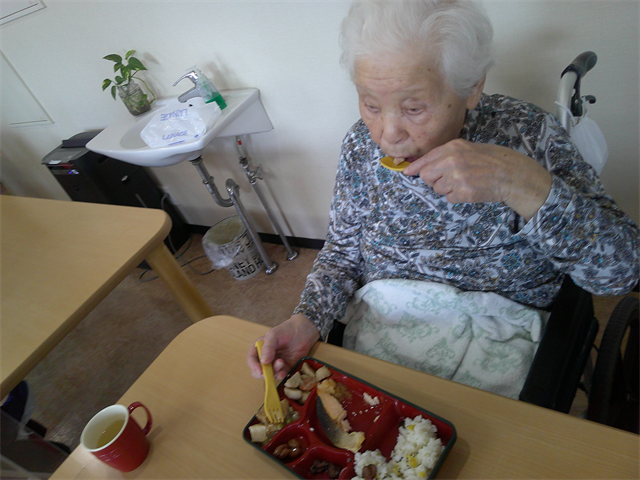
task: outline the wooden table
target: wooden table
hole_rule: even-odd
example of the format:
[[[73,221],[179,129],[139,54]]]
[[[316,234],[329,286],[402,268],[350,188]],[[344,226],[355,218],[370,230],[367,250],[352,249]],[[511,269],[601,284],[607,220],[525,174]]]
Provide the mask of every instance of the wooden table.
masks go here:
[[[182,332],[140,377],[118,402],[125,405],[138,400],[149,406],[154,418],[154,426],[149,435],[152,443],[150,455],[137,470],[125,475],[103,464],[79,446],[51,478],[60,479],[111,478],[168,479],[175,478],[271,479],[276,478],[294,478],[291,473],[244,441],[242,430],[263,402],[263,382],[252,378],[246,365],[246,355],[249,345],[268,329],[264,326],[225,316],[218,316],[201,321]],[[329,344],[317,343],[312,352],[313,356],[430,411],[452,422],[457,430],[458,440],[439,473],[440,478],[639,478],[639,437],[626,432],[478,390],[359,354]]]
[[[4,396],[117,285],[145,258],[164,280],[194,322],[213,315],[212,311],[183,272],[163,242],[171,228],[171,219],[163,210],[6,196],[0,196],[1,308],[0,366],[1,372],[0,399]]]

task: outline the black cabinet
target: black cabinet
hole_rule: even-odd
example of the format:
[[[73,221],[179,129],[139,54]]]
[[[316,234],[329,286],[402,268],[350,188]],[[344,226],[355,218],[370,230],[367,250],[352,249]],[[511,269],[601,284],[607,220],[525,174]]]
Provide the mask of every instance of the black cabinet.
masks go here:
[[[76,148],[66,148],[60,146],[48,154],[42,161],[64,189],[73,201],[77,201],[161,209],[165,210],[172,220],[172,229],[165,243],[174,254],[189,239],[190,233],[188,227],[175,207],[167,198],[163,199],[163,193],[153,181],[144,168],[104,156],[82,147]]]

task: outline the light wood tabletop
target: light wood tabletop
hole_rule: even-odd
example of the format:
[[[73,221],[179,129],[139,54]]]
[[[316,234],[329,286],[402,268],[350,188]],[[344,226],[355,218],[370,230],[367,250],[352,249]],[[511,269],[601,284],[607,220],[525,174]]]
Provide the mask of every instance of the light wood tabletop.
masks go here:
[[[1,374],[0,399],[4,396],[128,274],[145,259],[163,279],[194,322],[214,314],[181,269],[163,242],[171,228],[171,219],[163,210],[8,196],[0,196],[0,221],[1,315],[0,360]]]
[[[124,405],[140,400],[151,409],[154,425],[149,435],[152,447],[149,456],[137,470],[124,474],[103,464],[79,446],[54,474],[53,479],[118,478],[160,479],[181,478],[259,479],[294,478],[293,474],[246,442],[243,437],[243,429],[261,405],[264,397],[263,382],[252,377],[246,364],[246,354],[253,341],[266,332],[267,327],[226,316],[216,316],[202,321],[183,331],[140,377],[118,402]],[[312,350],[312,356],[450,421],[456,427],[458,439],[439,473],[439,478],[639,478],[639,436],[581,419],[489,393],[392,364],[328,344],[318,343]],[[142,423],[146,418],[142,414],[137,420]]]

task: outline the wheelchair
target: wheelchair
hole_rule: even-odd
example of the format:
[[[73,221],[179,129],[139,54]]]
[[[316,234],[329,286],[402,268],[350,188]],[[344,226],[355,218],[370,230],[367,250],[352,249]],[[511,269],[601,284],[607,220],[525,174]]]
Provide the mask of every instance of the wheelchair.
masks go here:
[[[599,348],[594,346],[600,323],[594,316],[592,295],[574,284],[570,277],[566,275],[559,293],[552,306],[546,328],[524,385],[519,396],[520,400],[568,414],[580,387],[588,396],[588,409],[581,416],[593,421],[635,433],[639,433],[639,394],[640,376],[639,299],[631,296],[623,297],[616,306],[606,324]],[[562,73],[557,103],[566,104],[572,115],[578,117],[583,114],[583,101],[594,103],[595,97],[580,95],[580,80],[596,65],[597,57],[594,52],[583,52]],[[326,341],[341,347],[345,325],[336,321]],[[571,117],[565,108],[560,107],[556,114],[567,131],[571,129]],[[594,349],[598,350],[595,366],[591,354]]]

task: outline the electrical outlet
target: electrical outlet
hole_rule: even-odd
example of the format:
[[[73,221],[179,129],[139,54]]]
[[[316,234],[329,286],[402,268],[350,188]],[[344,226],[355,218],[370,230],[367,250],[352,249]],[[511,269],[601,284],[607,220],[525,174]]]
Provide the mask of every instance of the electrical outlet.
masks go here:
[[[179,203],[168,187],[164,186],[159,187],[167,198],[165,199],[167,200],[171,203],[176,206],[177,206],[181,205]]]

